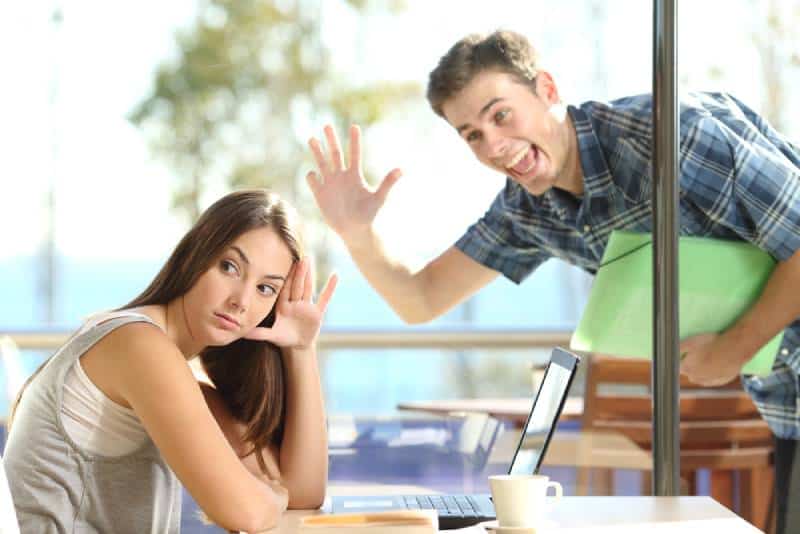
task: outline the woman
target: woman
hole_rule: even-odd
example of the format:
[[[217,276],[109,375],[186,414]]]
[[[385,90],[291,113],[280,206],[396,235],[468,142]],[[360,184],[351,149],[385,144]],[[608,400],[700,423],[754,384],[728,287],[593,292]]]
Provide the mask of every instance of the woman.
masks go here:
[[[323,314],[337,282],[334,276],[328,281],[317,303],[312,302],[312,280],[289,207],[276,196],[259,189],[228,194],[210,207],[184,237],[148,288],[122,309],[90,318],[30,379],[18,398],[4,460],[22,532],[179,532],[180,522],[180,480],[209,518],[226,529],[253,532],[273,527],[285,509],[319,507],[324,497],[327,474],[327,446],[324,411],[315,347]],[[197,356],[209,382],[199,385],[188,362]]]

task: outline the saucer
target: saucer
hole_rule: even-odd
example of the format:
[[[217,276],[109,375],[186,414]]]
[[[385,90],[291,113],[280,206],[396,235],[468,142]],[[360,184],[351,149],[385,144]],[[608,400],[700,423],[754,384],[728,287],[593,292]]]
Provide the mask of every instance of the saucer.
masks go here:
[[[515,527],[507,526],[499,527],[497,520],[493,520],[478,524],[481,526],[490,534],[542,534],[545,530],[549,530],[555,527],[555,522],[551,520],[542,520],[538,526],[521,526]]]

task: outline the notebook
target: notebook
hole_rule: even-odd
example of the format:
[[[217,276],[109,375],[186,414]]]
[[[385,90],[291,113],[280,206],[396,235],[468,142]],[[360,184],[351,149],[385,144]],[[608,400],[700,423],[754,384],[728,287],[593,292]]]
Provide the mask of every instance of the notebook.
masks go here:
[[[579,357],[561,348],[554,348],[522,432],[513,458],[508,470],[508,474],[534,474],[538,471],[562,410],[579,361]],[[331,513],[355,513],[410,509],[437,510],[440,529],[460,528],[495,518],[494,510],[489,493],[468,495],[347,496],[332,496],[331,501]]]
[[[300,533],[305,534],[369,534],[373,533],[388,534],[434,534],[438,532],[438,517],[433,510],[404,510],[346,514],[328,514],[308,516],[300,519]]]
[[[652,333],[653,300],[652,265],[653,246],[650,234],[614,231],[610,238],[592,286],[587,304],[570,343],[572,349],[620,356],[650,358],[653,350]],[[760,295],[776,264],[770,255],[753,245],[745,242],[684,236],[679,238],[679,333],[681,339],[697,334],[723,331],[745,312]],[[782,331],[765,345],[742,368],[742,374],[768,375],[782,340]]]

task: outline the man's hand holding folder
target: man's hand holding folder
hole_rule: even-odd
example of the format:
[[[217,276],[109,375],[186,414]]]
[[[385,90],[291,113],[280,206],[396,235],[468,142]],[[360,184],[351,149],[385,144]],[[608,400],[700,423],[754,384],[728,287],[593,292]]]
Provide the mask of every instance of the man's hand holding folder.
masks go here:
[[[679,241],[679,313],[682,361],[681,370],[694,382],[711,386],[730,382],[739,374],[769,375],[782,339],[782,331],[762,347],[751,347],[749,342],[736,335],[719,335],[744,316],[760,295],[777,263],[773,258],[753,245],[742,242],[707,238],[681,237]],[[571,348],[619,356],[651,358],[652,349],[652,244],[650,234],[615,231],[611,236],[581,319],[571,341]]]

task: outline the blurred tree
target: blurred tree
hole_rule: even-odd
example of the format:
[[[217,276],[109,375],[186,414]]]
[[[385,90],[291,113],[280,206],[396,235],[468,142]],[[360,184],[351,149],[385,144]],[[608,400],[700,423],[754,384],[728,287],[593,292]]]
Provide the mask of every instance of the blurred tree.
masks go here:
[[[230,188],[254,186],[272,188],[291,200],[308,222],[316,215],[303,182],[312,162],[304,137],[315,117],[333,122],[341,133],[352,121],[367,127],[421,92],[417,84],[381,82],[357,85],[333,70],[330,52],[322,41],[322,0],[201,0],[193,27],[177,33],[178,59],[160,65],[152,91],[131,113],[129,119],[144,131],[153,152],[171,165],[179,180],[173,194],[173,206],[193,221],[200,214],[205,193],[215,194]],[[339,8],[365,22],[371,13],[394,13],[404,8],[399,0],[340,0]],[[319,260],[325,251],[315,250]]]
[[[796,30],[800,22],[800,2],[793,0],[757,0],[752,4],[758,14],[756,20],[760,21],[753,35],[753,39],[761,57],[761,81],[766,89],[763,105],[763,115],[780,131],[789,135],[793,115],[786,111],[790,108],[788,99],[790,94],[795,94],[790,89],[791,85],[797,85],[797,77],[800,70],[800,33]]]

